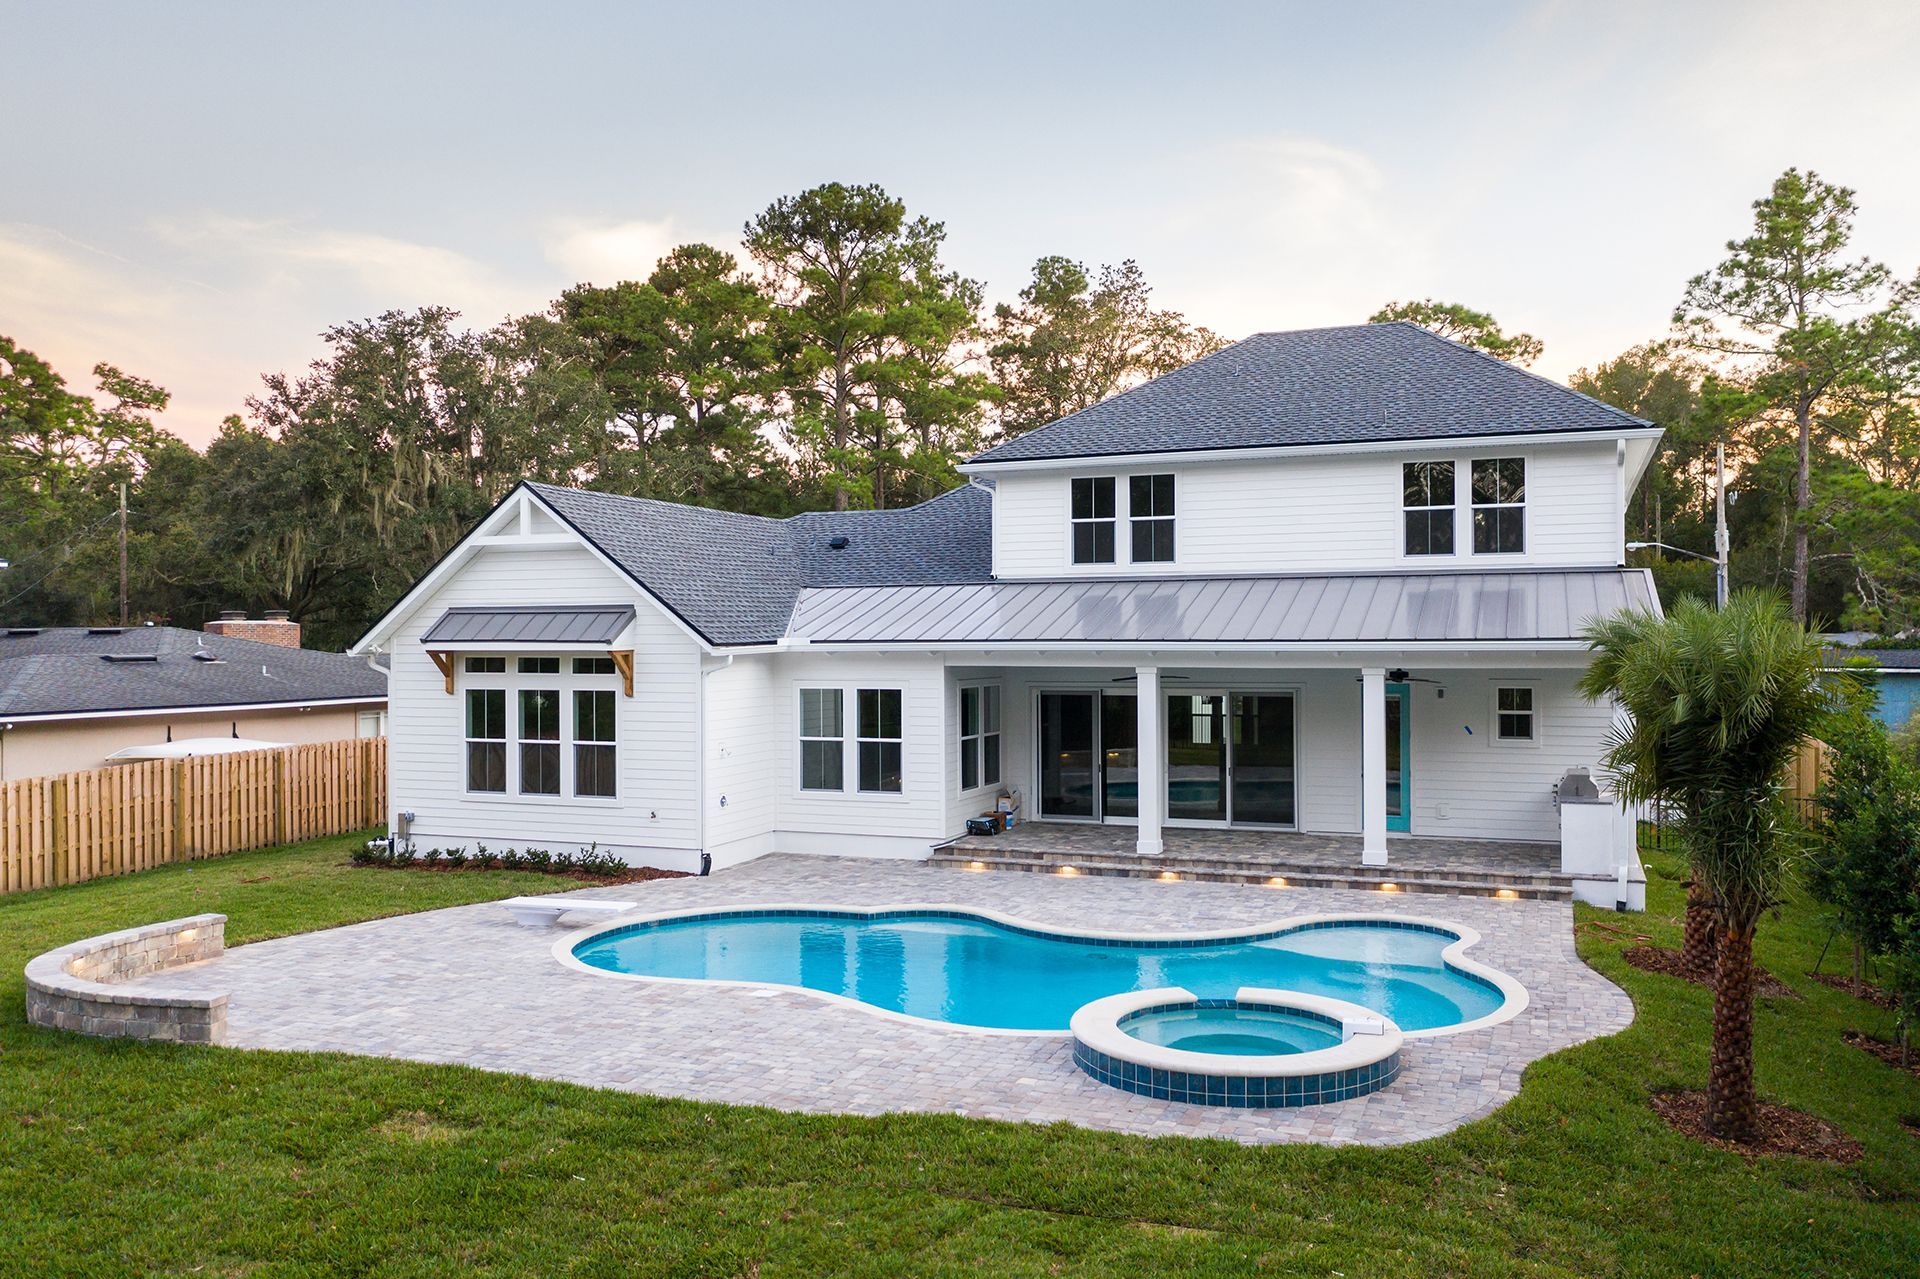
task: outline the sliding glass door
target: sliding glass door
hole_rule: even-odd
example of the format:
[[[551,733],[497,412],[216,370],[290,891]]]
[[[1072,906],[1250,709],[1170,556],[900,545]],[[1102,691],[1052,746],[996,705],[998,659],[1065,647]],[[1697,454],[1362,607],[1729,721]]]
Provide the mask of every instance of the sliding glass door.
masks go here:
[[[1167,696],[1167,815],[1170,820],[1225,823],[1228,819],[1227,799],[1228,747],[1225,725],[1225,695],[1182,693]]]
[[[1039,745],[1040,815],[1044,817],[1093,819],[1098,816],[1095,801],[1095,701],[1092,693],[1041,693],[1039,700]]]
[[[1296,825],[1295,702],[1291,694],[1234,694],[1233,699],[1231,818],[1235,824],[1290,826]]]
[[[1291,827],[1297,824],[1296,705],[1293,693],[1182,692],[1165,695],[1165,817],[1173,823]],[[1128,822],[1138,817],[1140,777],[1135,693],[1089,692],[1044,692],[1038,695],[1039,817]]]

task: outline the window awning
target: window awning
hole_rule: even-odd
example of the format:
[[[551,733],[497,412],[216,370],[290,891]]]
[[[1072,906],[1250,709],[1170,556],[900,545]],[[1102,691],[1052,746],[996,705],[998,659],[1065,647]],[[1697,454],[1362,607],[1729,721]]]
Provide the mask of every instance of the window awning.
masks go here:
[[[446,610],[421,637],[423,646],[475,646],[489,644],[579,646],[606,646],[618,638],[636,616],[633,604],[623,605],[522,607],[512,608],[456,607]]]

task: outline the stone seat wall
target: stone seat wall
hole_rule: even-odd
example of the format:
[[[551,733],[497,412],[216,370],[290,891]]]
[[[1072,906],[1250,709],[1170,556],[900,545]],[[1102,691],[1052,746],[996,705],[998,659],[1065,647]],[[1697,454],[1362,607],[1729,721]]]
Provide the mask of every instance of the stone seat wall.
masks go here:
[[[31,1024],[99,1036],[220,1045],[226,1036],[227,995],[174,992],[155,982],[130,991],[121,983],[220,956],[224,950],[225,915],[203,914],[87,938],[38,956],[26,965],[27,1019]]]

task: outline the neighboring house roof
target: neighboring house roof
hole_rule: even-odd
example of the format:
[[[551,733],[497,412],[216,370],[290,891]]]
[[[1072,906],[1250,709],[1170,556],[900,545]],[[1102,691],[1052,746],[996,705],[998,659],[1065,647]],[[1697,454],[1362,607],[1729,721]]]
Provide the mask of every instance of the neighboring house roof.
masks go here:
[[[1192,451],[1641,429],[1653,424],[1544,378],[1404,321],[1260,334],[972,457],[976,464]]]
[[[793,638],[818,643],[886,644],[1145,643],[1370,643],[1577,641],[1587,621],[1628,608],[1658,612],[1657,599],[1646,570],[1607,568],[1438,573],[1377,573],[1164,579],[1009,581],[973,584],[811,589],[802,593],[789,631]]]
[[[1826,666],[1831,669],[1846,667],[1863,659],[1882,670],[1904,673],[1920,674],[1920,649],[1889,649],[1840,646],[1823,649],[1823,656]]]
[[[144,626],[127,628],[0,628],[0,719],[183,708],[310,703],[349,700],[386,700],[387,677],[356,656],[282,646],[171,627]]]
[[[631,604],[616,606],[545,606],[512,608],[450,607],[422,636],[422,643],[537,643],[603,645],[612,642],[633,620],[636,610]]]
[[[991,572],[991,494],[967,485],[916,506],[883,511],[818,512],[777,519],[531,483],[526,486],[563,520],[712,645],[768,644],[783,636],[796,598],[808,586],[871,584],[921,584],[987,580]]]

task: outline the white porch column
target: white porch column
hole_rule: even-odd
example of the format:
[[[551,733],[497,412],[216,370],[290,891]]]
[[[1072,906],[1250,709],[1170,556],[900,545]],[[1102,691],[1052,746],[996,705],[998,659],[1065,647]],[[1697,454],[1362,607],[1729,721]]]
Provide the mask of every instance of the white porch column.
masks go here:
[[[1363,668],[1362,749],[1363,865],[1387,866],[1386,816],[1387,770],[1385,668]]]
[[[1165,729],[1158,667],[1142,666],[1136,669],[1137,741],[1137,804],[1138,821],[1137,852],[1148,857],[1162,853],[1162,827],[1165,815],[1166,791],[1164,775]]]

